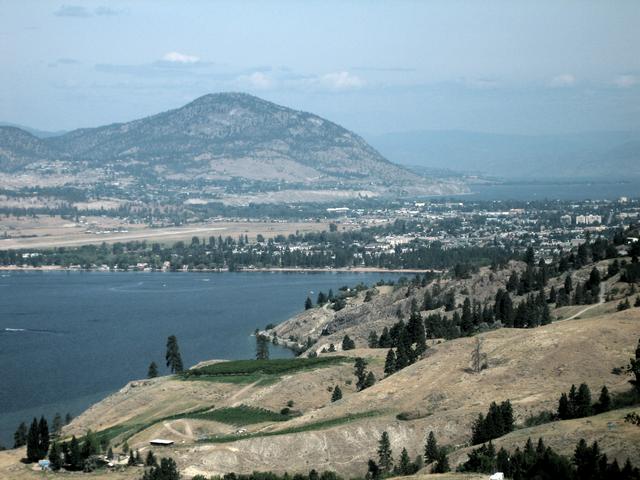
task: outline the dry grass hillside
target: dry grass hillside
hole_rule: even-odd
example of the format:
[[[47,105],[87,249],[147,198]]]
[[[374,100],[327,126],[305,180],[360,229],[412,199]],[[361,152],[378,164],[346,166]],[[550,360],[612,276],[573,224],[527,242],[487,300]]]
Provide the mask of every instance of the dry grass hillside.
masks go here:
[[[348,298],[346,308],[336,312],[327,305],[306,310],[269,330],[263,332],[271,337],[276,336],[281,344],[302,344],[308,337],[317,342],[309,349],[318,353],[332,343],[339,351],[343,335],[348,334],[359,347],[365,347],[371,330],[381,334],[384,327],[390,327],[401,318],[405,319],[410,315],[412,300],[420,307],[423,303],[425,292],[437,284],[443,292],[455,291],[455,304],[461,306],[466,296],[482,302],[492,303],[499,288],[504,288],[512,271],[521,272],[526,267],[523,262],[511,261],[507,268],[495,272],[486,266],[466,279],[444,278],[433,281],[427,287],[415,286],[401,287],[381,286],[371,287],[372,296],[369,301],[364,301],[368,290],[360,291],[356,296]],[[433,312],[423,311],[423,316]],[[454,311],[446,313],[451,317]]]
[[[425,358],[361,392],[355,392],[352,362],[347,360],[318,368],[301,370],[287,375],[187,381],[169,377],[133,383],[88,410],[69,426],[66,433],[82,434],[89,428],[100,431],[111,426],[112,444],[117,446],[126,440],[145,455],[150,438],[160,437],[175,440],[174,446],[156,450],[156,455],[171,455],[176,461],[187,478],[199,473],[209,475],[231,471],[246,472],[269,469],[276,472],[332,469],[346,476],[362,475],[366,468],[367,459],[374,456],[381,431],[388,430],[395,455],[405,446],[412,457],[421,452],[426,432],[433,430],[442,444],[464,449],[469,439],[471,422],[494,401],[511,400],[519,424],[528,415],[547,409],[555,409],[559,395],[573,384],[587,382],[594,393],[605,383],[613,393],[628,389],[628,377],[612,374],[611,368],[625,364],[632,355],[640,333],[640,308],[579,320],[563,321],[535,329],[501,329],[481,334],[490,367],[478,374],[469,373],[469,358],[475,338],[461,338],[430,347]],[[623,411],[580,420],[554,423],[517,431],[497,441],[499,445],[520,445],[529,436],[544,436],[553,447],[568,453],[580,436],[600,441],[603,449],[610,457],[640,461],[636,431],[621,423]],[[241,433],[232,422],[166,417],[203,408],[217,409],[246,405],[278,412],[291,399],[301,415],[285,421],[249,423]],[[385,349],[361,349],[344,353],[366,357],[371,368],[380,379]],[[329,390],[338,384],[345,394],[341,400],[331,404]],[[10,469],[29,468],[11,464],[3,453],[4,467],[0,464],[0,477]],[[465,449],[451,455],[452,463],[463,461]]]

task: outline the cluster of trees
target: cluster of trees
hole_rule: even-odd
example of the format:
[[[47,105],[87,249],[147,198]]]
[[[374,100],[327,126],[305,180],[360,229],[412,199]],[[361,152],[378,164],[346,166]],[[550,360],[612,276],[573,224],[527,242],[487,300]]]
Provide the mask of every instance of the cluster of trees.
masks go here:
[[[401,320],[394,324],[391,329],[384,329],[377,343],[376,347],[388,348],[384,369],[385,375],[388,376],[402,369],[418,360],[424,353],[427,349],[426,338],[426,334],[423,320],[419,312],[414,310],[411,314],[409,320],[406,324]],[[372,335],[369,342],[371,346],[374,335]]]
[[[147,466],[152,467],[146,470],[140,480],[180,480],[180,475],[175,462],[172,458],[163,457],[158,465],[154,458],[153,463],[149,461],[145,462]]]
[[[606,386],[602,387],[598,401],[592,405],[592,399],[589,387],[585,383],[581,383],[577,389],[575,385],[572,385],[568,393],[562,393],[558,403],[557,418],[562,420],[586,417],[591,415],[605,412],[610,410],[612,401]]]
[[[250,474],[244,474],[228,473],[222,476],[217,476],[211,477],[211,480],[342,480],[342,478],[332,471],[325,471],[320,473],[313,469],[307,475],[299,474],[290,475],[287,473],[280,475],[270,472],[254,472]],[[191,480],[209,480],[201,475],[197,475]]]
[[[532,328],[551,323],[551,314],[543,289],[536,295],[531,293],[514,308],[510,294],[506,291],[499,289],[496,295],[494,307],[495,320],[500,321],[505,327],[522,328]]]
[[[28,462],[36,462],[46,457],[49,450],[50,442],[50,434],[47,420],[43,417],[41,417],[39,422],[35,417],[33,420],[28,431],[26,438],[26,458]],[[22,429],[19,426],[19,431]]]
[[[457,264],[476,265],[485,265],[492,262],[504,262],[515,256],[512,252],[496,247],[471,247],[445,248],[437,242],[427,244],[420,240],[415,240],[406,248],[384,253],[368,251],[364,246],[375,241],[375,236],[395,233],[398,228],[392,224],[353,231],[292,234],[287,237],[281,235],[259,243],[250,243],[245,234],[236,239],[211,236],[207,238],[193,237],[191,243],[181,241],[169,246],[143,241],[65,248],[35,251],[40,254],[24,259],[19,251],[11,250],[0,251],[0,265],[27,265],[38,267],[45,265],[57,265],[65,267],[77,265],[87,269],[106,264],[109,268],[125,269],[139,263],[146,263],[150,268],[160,270],[167,261],[171,270],[177,270],[186,265],[190,270],[227,268],[233,270],[254,266],[262,268],[277,267],[323,268],[328,267],[337,268],[362,265],[375,268],[440,269],[453,267]],[[310,249],[291,248],[303,244]]]
[[[367,362],[363,358],[359,357],[355,359],[354,366],[354,373],[356,377],[356,389],[359,391],[363,390],[375,384],[376,380],[374,373],[371,371],[367,371]]]
[[[385,430],[378,441],[377,460],[368,459],[368,470],[365,478],[368,480],[378,480],[385,477],[392,476],[401,476],[412,475],[416,473],[422,468],[424,464],[431,465],[431,473],[445,473],[450,471],[450,467],[446,448],[439,447],[433,431],[429,432],[424,449],[424,455],[418,456],[412,461],[406,448],[403,448],[397,462],[394,461],[393,453],[389,436]]]
[[[56,413],[52,421],[51,427],[49,429],[48,422],[42,416],[39,423],[35,417],[29,429],[24,421],[20,423],[14,434],[14,441],[13,448],[19,448],[27,445],[28,438],[34,439],[38,437],[42,437],[47,430],[50,438],[58,436],[61,431],[63,426],[71,422],[72,418],[71,414],[67,413],[64,420],[60,413]]]
[[[609,463],[607,456],[600,451],[596,441],[589,447],[584,439],[580,440],[571,459],[557,453],[540,439],[535,447],[529,438],[521,451],[519,447],[511,454],[503,448],[496,452],[495,448],[491,442],[473,450],[468,455],[468,460],[458,468],[461,472],[491,473],[497,471],[503,472],[505,477],[517,480],[551,479],[556,480],[636,480],[640,479],[640,471],[632,466],[628,458],[625,464],[621,469],[616,459]]]
[[[63,467],[67,470],[74,471],[82,471],[89,472],[95,470],[102,460],[96,457],[107,448],[107,443],[101,442],[96,434],[89,430],[86,436],[79,440],[74,435],[69,442],[64,442],[60,443],[56,442],[52,443],[49,453],[50,466],[55,471]],[[110,451],[111,458],[113,456],[112,450]]]
[[[509,400],[505,400],[499,405],[495,402],[491,402],[487,415],[480,414],[472,426],[472,436],[471,443],[474,445],[486,442],[504,435],[514,430],[514,419],[512,406]]]

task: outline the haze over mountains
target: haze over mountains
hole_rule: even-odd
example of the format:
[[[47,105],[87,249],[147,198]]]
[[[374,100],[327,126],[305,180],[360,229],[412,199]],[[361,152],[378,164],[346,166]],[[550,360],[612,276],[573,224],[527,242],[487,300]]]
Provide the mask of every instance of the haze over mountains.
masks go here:
[[[95,128],[75,130],[58,136],[39,138],[17,127],[0,127],[0,171],[9,172],[28,171],[34,173],[50,172],[78,174],[90,170],[99,178],[127,177],[126,181],[226,182],[244,179],[256,182],[280,182],[322,188],[366,188],[376,194],[387,188],[402,186],[427,194],[453,193],[461,191],[460,185],[430,182],[403,167],[391,163],[356,134],[313,114],[294,110],[243,93],[221,93],[203,96],[182,107],[138,120]]]
[[[640,176],[640,133],[631,131],[593,132],[550,135],[518,135],[455,131],[417,131],[393,133],[367,137],[371,144],[390,160],[406,165],[412,165],[434,169],[446,169],[464,173],[516,178],[624,178],[631,176]]]

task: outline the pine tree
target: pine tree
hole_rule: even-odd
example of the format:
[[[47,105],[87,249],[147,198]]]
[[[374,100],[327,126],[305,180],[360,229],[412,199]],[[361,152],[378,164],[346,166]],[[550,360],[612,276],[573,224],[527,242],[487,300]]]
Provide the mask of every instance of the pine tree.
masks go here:
[[[48,453],[50,444],[50,439],[48,425],[46,419],[42,416],[38,425],[38,455],[41,459],[46,457]]]
[[[52,423],[51,434],[54,436],[59,436],[61,432],[63,424],[63,422],[62,417],[60,413],[56,413],[53,419]]]
[[[342,399],[342,392],[339,386],[337,385],[336,385],[333,390],[332,396],[331,397],[331,401],[334,402],[338,401],[338,400]]]
[[[635,359],[631,357],[628,367],[629,372],[634,375],[634,379],[630,380],[630,382],[635,388],[637,392],[640,392],[640,338],[635,351]]]
[[[53,471],[59,471],[63,464],[62,452],[57,442],[54,442],[51,447],[48,457],[50,462],[50,466]]]
[[[401,475],[408,475],[412,474],[412,465],[406,448],[403,448],[400,457],[398,468],[398,473]]]
[[[571,410],[568,398],[566,393],[562,393],[559,400],[557,414],[559,419],[563,420],[572,418]]]
[[[592,412],[591,403],[591,395],[589,387],[585,383],[581,383],[579,387],[577,392],[575,404],[575,416],[578,418],[590,416]]]
[[[603,386],[601,390],[599,398],[595,408],[596,408],[597,413],[601,413],[609,411],[611,408],[611,398],[608,391],[607,387]]]
[[[269,360],[269,340],[267,336],[260,334],[256,334],[256,360]]]
[[[434,432],[430,431],[427,438],[424,455],[425,463],[429,464],[435,462],[438,458],[438,454],[439,450]]]
[[[67,425],[71,422],[73,418],[71,414],[68,411],[66,415],[65,414],[65,419],[64,424]]]
[[[165,353],[166,364],[170,369],[171,373],[181,373],[183,370],[183,364],[176,336],[172,335],[167,338],[166,355]]]
[[[393,466],[393,457],[388,434],[385,430],[381,436],[378,446],[378,464],[381,470],[385,472],[390,472]]]
[[[364,384],[362,389],[365,389],[370,387],[374,385],[376,381],[375,374],[371,371],[369,371],[366,376]]]
[[[158,375],[158,368],[156,363],[152,361],[149,366],[148,369],[147,377],[150,378],[156,378]]]
[[[148,467],[155,466],[157,465],[157,461],[155,455],[154,457],[153,451],[149,450],[146,457],[144,464],[144,465]]]
[[[39,427],[38,422],[35,417],[32,422],[28,431],[27,438],[26,447],[27,445],[26,457],[29,462],[36,462],[41,459],[40,454],[39,431]]]
[[[107,454],[107,458],[108,460],[112,460],[114,459],[114,455],[112,447],[109,447]]]
[[[384,368],[384,372],[386,376],[392,375],[396,370],[396,357],[395,353],[393,349],[389,349],[386,358]]]
[[[304,306],[305,310],[308,310],[312,308],[313,307],[313,303],[310,297],[308,296],[307,295]]]
[[[449,459],[444,449],[440,449],[438,453],[438,457],[435,465],[433,469],[433,473],[446,473],[450,471]]]
[[[377,348],[378,346],[378,337],[375,331],[371,331],[368,338],[368,347],[371,348]]]
[[[355,342],[347,335],[346,334],[343,338],[342,343],[342,350],[345,351],[355,349]]]
[[[14,434],[14,444],[13,448],[19,448],[27,444],[27,427],[25,422],[21,422],[19,426]]]
[[[366,361],[360,357],[356,357],[354,364],[354,373],[357,379],[356,383],[356,387],[358,391],[363,390],[366,379]]]
[[[68,456],[66,462],[71,470],[78,470],[82,469],[83,465],[83,460],[79,443],[76,437],[73,435],[69,445]]]

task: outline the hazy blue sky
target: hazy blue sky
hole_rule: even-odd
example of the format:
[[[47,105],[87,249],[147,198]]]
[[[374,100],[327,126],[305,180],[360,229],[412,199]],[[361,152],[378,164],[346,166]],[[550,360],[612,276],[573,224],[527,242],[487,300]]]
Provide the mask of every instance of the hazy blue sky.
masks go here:
[[[220,91],[245,91],[294,108],[312,111],[362,133],[433,129],[455,129],[518,133],[545,133],[593,130],[640,130],[640,1],[454,1],[246,1],[78,0],[58,1],[0,0],[0,120],[46,129],[67,129],[128,120],[182,105],[200,95]]]

